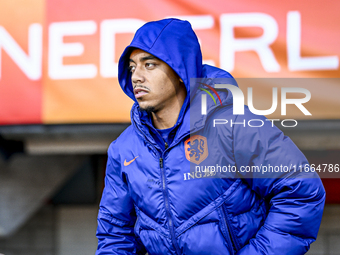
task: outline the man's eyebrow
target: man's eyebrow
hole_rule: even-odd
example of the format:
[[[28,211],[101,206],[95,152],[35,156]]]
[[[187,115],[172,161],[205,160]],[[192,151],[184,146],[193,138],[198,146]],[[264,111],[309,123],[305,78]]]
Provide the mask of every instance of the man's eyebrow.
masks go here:
[[[147,56],[140,58],[141,63],[142,62],[147,60],[151,60],[155,59],[158,60],[158,58],[154,57],[156,56],[150,55],[148,56]]]
[[[139,59],[141,63],[142,62],[149,60],[158,60],[158,58],[152,55],[147,55],[149,56],[142,57]],[[129,59],[129,63],[133,62],[134,63],[136,62],[132,59]]]

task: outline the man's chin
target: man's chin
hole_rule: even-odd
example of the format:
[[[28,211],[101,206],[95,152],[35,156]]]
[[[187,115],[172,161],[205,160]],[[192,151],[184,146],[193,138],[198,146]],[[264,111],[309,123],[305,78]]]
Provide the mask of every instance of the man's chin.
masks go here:
[[[151,106],[143,106],[139,105],[140,112],[141,111],[143,111],[149,113],[155,112],[155,107]]]

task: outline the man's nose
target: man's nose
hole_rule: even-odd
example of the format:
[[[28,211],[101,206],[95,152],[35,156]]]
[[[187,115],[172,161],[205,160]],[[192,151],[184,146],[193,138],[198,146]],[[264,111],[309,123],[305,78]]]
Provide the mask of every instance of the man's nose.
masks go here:
[[[145,78],[142,70],[138,67],[137,66],[132,74],[131,79],[132,79],[132,83],[136,83],[135,84],[139,83],[143,83],[145,80]]]

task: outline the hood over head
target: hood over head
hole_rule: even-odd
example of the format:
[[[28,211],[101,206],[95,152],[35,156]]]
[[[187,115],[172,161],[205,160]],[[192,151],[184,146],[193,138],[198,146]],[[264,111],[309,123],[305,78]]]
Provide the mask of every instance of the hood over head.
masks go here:
[[[129,70],[129,57],[134,48],[138,48],[153,55],[168,64],[179,76],[184,82],[187,92],[187,96],[182,107],[180,115],[182,115],[189,102],[190,92],[190,78],[194,78],[201,77],[202,69],[202,55],[199,43],[197,37],[192,28],[190,22],[172,18],[158,21],[153,21],[147,23],[137,30],[131,44],[127,46],[120,58],[118,68],[118,77],[120,85],[124,92],[132,99],[137,102],[134,95],[131,79],[131,74]]]

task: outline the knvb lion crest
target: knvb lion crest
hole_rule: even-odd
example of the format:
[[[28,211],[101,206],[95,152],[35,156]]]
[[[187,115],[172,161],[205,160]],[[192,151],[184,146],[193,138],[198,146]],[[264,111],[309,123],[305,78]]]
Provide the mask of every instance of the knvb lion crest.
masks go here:
[[[198,165],[208,157],[208,148],[207,141],[206,137],[199,135],[194,135],[187,139],[184,144],[185,153],[187,160]]]

